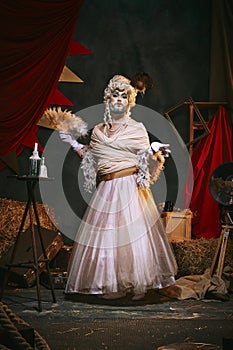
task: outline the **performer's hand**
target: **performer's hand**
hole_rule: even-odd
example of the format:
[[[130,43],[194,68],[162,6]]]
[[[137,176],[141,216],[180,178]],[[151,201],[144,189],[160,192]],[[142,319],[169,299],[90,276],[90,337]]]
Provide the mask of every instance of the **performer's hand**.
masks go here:
[[[161,151],[162,155],[165,157],[169,157],[169,154],[170,156],[171,151],[168,147],[171,145],[169,144],[165,144],[158,142],[152,142],[150,147],[149,151],[152,155],[157,152],[160,151]]]
[[[59,135],[62,141],[70,144],[73,149],[78,152],[79,151],[84,147],[84,146],[85,145],[81,144],[74,139],[71,134],[68,133],[63,131],[59,131]]]
[[[80,158],[84,158],[85,150],[85,149],[83,146],[81,149],[76,151],[78,155]]]

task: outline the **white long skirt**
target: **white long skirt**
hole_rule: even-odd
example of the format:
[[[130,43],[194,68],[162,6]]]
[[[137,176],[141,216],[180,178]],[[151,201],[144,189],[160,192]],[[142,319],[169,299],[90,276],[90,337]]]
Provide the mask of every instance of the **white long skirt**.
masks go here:
[[[124,291],[136,294],[144,293],[149,289],[154,289],[166,287],[175,283],[175,275],[178,270],[171,246],[168,240],[150,189],[144,190],[137,186],[135,175],[132,175],[107,181],[102,181],[94,194],[81,223],[74,244],[68,270],[68,279],[65,291],[67,293],[101,294]]]

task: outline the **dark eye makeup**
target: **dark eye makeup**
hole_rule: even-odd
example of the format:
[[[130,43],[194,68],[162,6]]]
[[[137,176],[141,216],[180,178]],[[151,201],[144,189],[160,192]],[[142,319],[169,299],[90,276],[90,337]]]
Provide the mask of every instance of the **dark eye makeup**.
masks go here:
[[[129,98],[128,97],[126,93],[122,93],[120,94],[120,92],[116,91],[115,90],[112,94],[113,97],[118,97],[119,95],[123,98],[125,99]]]

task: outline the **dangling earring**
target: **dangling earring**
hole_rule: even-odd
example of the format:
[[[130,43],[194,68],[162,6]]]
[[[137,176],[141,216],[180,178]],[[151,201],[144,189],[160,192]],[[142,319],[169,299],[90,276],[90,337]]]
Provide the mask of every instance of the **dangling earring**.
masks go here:
[[[104,119],[104,123],[106,126],[108,123],[111,128],[112,124],[112,118],[110,112],[109,102],[107,102],[109,101],[105,102],[105,106]]]

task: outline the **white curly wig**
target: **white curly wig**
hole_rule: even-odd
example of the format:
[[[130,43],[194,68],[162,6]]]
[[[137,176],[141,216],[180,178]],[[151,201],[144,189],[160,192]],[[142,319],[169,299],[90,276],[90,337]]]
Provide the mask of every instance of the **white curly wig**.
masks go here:
[[[134,105],[135,107],[137,92],[137,90],[130,84],[131,82],[129,79],[121,75],[115,75],[109,82],[105,90],[104,91],[104,102],[108,102],[108,99],[109,101],[111,95],[115,90],[124,91],[127,93],[129,100],[129,104],[131,109]]]

